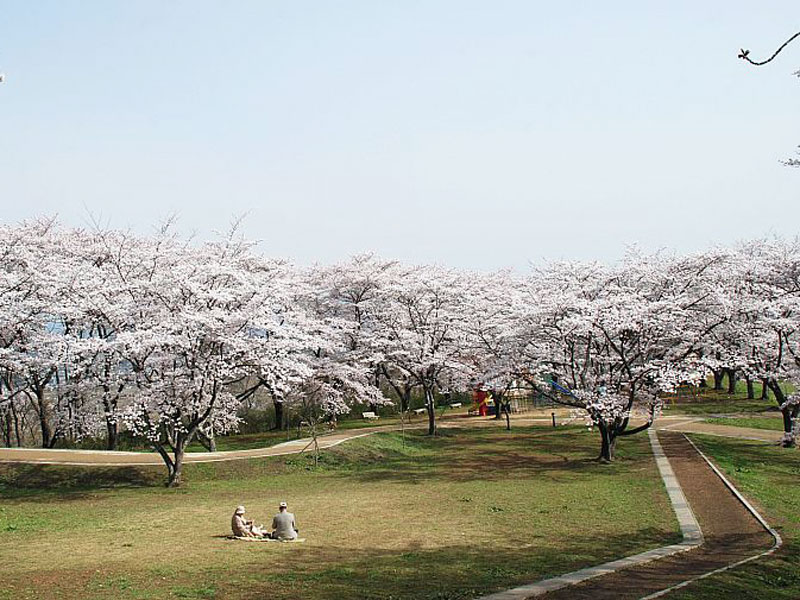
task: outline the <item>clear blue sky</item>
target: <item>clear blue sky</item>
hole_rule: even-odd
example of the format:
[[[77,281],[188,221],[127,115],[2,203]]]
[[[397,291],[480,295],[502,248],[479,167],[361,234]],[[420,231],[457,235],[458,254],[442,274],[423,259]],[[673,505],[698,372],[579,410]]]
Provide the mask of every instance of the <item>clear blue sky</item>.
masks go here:
[[[66,224],[84,225],[92,214],[117,227],[145,233],[168,214],[177,213],[181,230],[206,238],[246,211],[245,234],[261,240],[264,253],[326,263],[366,249],[408,260],[486,269],[554,258],[616,260],[629,243],[687,251],[763,234],[796,235],[800,221],[800,170],[780,166],[800,142],[800,52],[800,40],[767,67],[749,67],[735,57],[740,46],[750,48],[755,58],[767,56],[800,27],[800,5],[796,0],[761,3],[730,1],[366,1],[269,2],[0,0],[0,70],[7,74],[0,93],[0,220],[7,223],[56,212]]]

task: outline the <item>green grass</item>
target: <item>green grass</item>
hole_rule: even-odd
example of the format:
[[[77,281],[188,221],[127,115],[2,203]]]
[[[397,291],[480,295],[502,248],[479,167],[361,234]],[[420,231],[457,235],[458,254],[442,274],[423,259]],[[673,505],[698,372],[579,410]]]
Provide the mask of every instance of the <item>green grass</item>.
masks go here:
[[[320,466],[315,469],[307,456],[186,465],[186,485],[174,490],[161,488],[162,469],[90,469],[66,467],[0,465],[0,555],[15,557],[0,568],[0,598],[256,598],[463,599],[605,561],[678,540],[677,528],[644,435],[620,440],[618,461],[610,465],[596,464],[597,437],[580,428],[559,430],[528,428],[508,433],[497,427],[473,430],[444,430],[433,439],[416,432],[407,433],[405,446],[398,433],[385,433],[349,442],[323,454]],[[245,543],[225,540],[234,506],[244,503],[250,516],[265,523],[283,498],[296,513],[305,544]]]
[[[669,397],[665,398],[664,409],[664,414],[708,415],[723,414],[762,414],[778,411],[778,406],[772,396],[768,399],[747,399],[745,391],[730,396],[726,392],[707,389],[693,397],[689,396]]]
[[[783,431],[783,421],[781,415],[778,414],[773,416],[755,417],[737,417],[709,418],[704,420],[705,423],[748,428],[779,431]]]
[[[226,451],[247,450],[267,447],[287,441],[310,436],[310,428],[293,426],[285,430],[271,430],[260,432],[237,433],[216,436],[217,451]],[[338,422],[337,431],[361,429],[378,426],[401,426],[401,421],[399,415],[392,415],[374,420],[365,420],[354,414]],[[62,439],[56,446],[61,449],[106,450],[105,438],[87,438],[77,443]],[[146,452],[155,452],[152,448],[139,440],[123,434],[118,449],[123,451]],[[437,418],[449,419],[467,415],[465,410],[438,409]],[[409,415],[405,421],[407,427],[423,426],[427,421],[427,415]],[[187,448],[187,452],[207,452],[206,448],[198,441],[194,441]],[[321,425],[318,430],[319,435],[330,433],[326,426]]]
[[[683,414],[696,416],[723,414],[741,414],[745,415],[769,413],[778,411],[778,406],[771,391],[768,399],[760,399],[761,389],[760,383],[754,384],[756,399],[747,399],[746,382],[738,380],[734,394],[727,394],[727,381],[723,381],[725,390],[713,390],[713,379],[710,379],[706,388],[690,388],[664,398],[664,414]],[[781,386],[787,394],[794,392],[793,385],[784,382]]]
[[[784,547],[774,556],[763,558],[735,569],[692,584],[687,589],[669,594],[677,600],[721,600],[731,598],[757,598],[761,600],[795,600],[800,597],[800,487],[800,452],[750,441],[704,436],[692,436],[703,452],[710,456],[746,497],[752,501],[771,525],[778,530],[784,540]]]
[[[310,437],[311,433],[308,427],[295,427],[282,431],[273,430],[265,432],[220,436],[216,438],[217,451],[225,451],[246,450],[267,447],[294,439]],[[322,436],[338,431],[362,429],[379,426],[394,426],[398,427],[402,424],[399,416],[390,416],[372,420],[353,418],[339,421],[336,430],[330,430],[323,424],[318,429],[318,435]],[[406,418],[406,427],[417,427],[427,423],[427,415]],[[198,442],[193,442],[186,450],[190,452],[203,452],[208,451]],[[450,418],[460,413],[448,410],[444,414],[445,418]]]

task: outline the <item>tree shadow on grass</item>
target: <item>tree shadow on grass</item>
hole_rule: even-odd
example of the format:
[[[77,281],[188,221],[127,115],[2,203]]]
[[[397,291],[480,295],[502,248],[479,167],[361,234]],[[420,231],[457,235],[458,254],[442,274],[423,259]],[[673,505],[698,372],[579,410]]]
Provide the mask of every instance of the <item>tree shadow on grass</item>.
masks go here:
[[[461,600],[555,576],[677,541],[678,534],[652,528],[646,528],[628,535],[571,537],[558,547],[537,546],[535,542],[513,544],[510,540],[508,547],[494,547],[483,540],[433,549],[409,547],[397,550],[370,548],[357,551],[347,548],[346,557],[341,549],[316,546],[303,547],[302,554],[294,564],[310,565],[248,577],[248,589],[239,588],[237,579],[231,589],[223,588],[224,596],[235,598],[290,598],[299,597],[328,598],[360,598],[372,600],[418,599],[423,600]]]
[[[577,477],[594,475],[600,473],[617,473],[621,470],[652,467],[649,446],[621,440],[619,444],[619,457],[612,464],[601,464],[596,460],[594,436],[587,437],[583,431],[556,430],[543,432],[501,433],[467,436],[454,439],[429,438],[415,442],[435,451],[431,455],[419,457],[398,451],[386,451],[370,464],[365,464],[349,472],[348,476],[364,482],[388,481],[417,482],[430,479],[460,482],[478,479],[492,481],[531,477],[548,478],[554,481],[573,480]]]
[[[476,480],[495,481],[518,477],[546,477],[556,481],[639,468],[644,457],[649,461],[649,448],[644,444],[631,444],[621,441],[619,460],[609,465],[598,464],[595,459],[597,437],[582,430],[527,428],[509,432],[494,429],[466,430],[444,430],[441,435],[432,438],[419,433],[407,433],[407,448],[398,444],[400,434],[382,434],[323,452],[319,470],[333,476],[365,482],[390,481],[416,483],[426,480],[453,481],[458,482]],[[105,489],[140,487],[163,487],[165,480],[164,469],[160,466],[145,467],[139,466],[122,467],[38,465],[0,463],[0,493],[4,497],[66,496]],[[193,482],[227,480],[244,482],[292,472],[299,474],[315,470],[312,455],[277,457],[214,463],[186,464],[184,481],[189,488]]]
[[[69,466],[7,463],[0,465],[0,495],[5,498],[27,498],[46,495],[79,495],[83,493],[104,489],[163,486],[164,478],[163,470],[156,467],[77,467]]]
[[[679,537],[677,533],[654,528],[645,528],[631,533],[612,535],[577,534],[555,542],[548,536],[526,540],[467,539],[462,543],[424,549],[418,542],[411,541],[403,547],[392,549],[374,547],[344,548],[316,540],[311,532],[308,544],[249,544],[246,553],[238,555],[240,560],[201,567],[177,562],[167,581],[162,577],[153,577],[145,564],[119,566],[116,574],[113,567],[103,571],[103,576],[111,582],[119,574],[125,574],[126,587],[115,591],[113,598],[166,597],[174,586],[202,588],[214,587],[218,597],[242,600],[270,598],[274,600],[359,598],[365,600],[463,600],[533,582],[675,542]],[[46,580],[54,593],[66,597],[87,597],[79,582],[86,579],[84,572],[66,573],[53,582],[49,564],[27,574],[24,582],[14,581],[17,592],[23,592],[26,586],[35,591]],[[207,543],[221,547],[241,542],[212,538]]]
[[[698,432],[687,433],[705,453],[710,453],[724,459],[728,459],[735,463],[767,463],[797,469],[800,465],[800,453],[797,448],[782,448],[779,444],[772,442],[764,442],[728,437],[722,438],[715,436],[708,436]]]

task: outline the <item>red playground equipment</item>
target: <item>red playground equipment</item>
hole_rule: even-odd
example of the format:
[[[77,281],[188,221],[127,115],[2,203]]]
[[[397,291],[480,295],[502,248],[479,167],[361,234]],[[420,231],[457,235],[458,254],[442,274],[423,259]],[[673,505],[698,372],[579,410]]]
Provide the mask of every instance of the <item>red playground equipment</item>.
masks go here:
[[[470,415],[475,415],[484,416],[493,415],[495,410],[495,403],[490,392],[483,389],[482,385],[478,384],[473,390],[472,398],[473,404],[469,412]]]

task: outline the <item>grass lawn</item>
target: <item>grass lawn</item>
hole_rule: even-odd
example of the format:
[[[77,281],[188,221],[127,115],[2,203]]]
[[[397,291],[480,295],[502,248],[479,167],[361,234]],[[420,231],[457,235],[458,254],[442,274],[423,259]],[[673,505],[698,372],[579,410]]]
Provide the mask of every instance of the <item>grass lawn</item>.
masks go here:
[[[664,414],[710,415],[721,414],[748,414],[778,413],[778,406],[771,392],[768,400],[760,399],[761,387],[760,383],[755,384],[756,399],[748,400],[745,381],[737,381],[735,394],[729,394],[723,390],[714,391],[711,386],[713,381],[709,379],[709,387],[703,388],[695,388],[692,393],[682,391],[681,395],[664,397]],[[781,385],[786,394],[791,393],[795,390],[788,382]]]
[[[235,433],[217,436],[216,441],[217,451],[232,451],[262,448],[288,441],[311,436],[309,428],[293,426],[283,430],[273,430],[250,433]],[[402,426],[399,414],[372,420],[361,419],[354,415],[339,421],[336,431],[360,429],[378,426]],[[106,450],[105,439],[85,439],[78,443],[72,443],[66,440],[60,440],[56,448],[91,450]],[[140,440],[123,436],[118,450],[141,452],[154,452],[154,450]],[[440,410],[436,412],[438,421],[462,418],[467,416],[466,410],[459,411],[448,409]],[[417,415],[411,414],[405,418],[405,427],[418,428],[427,424],[427,415]],[[194,441],[187,447],[186,452],[207,452],[206,448],[198,441]],[[317,429],[320,436],[331,432],[326,426],[322,425]]]
[[[760,417],[756,416],[752,417],[736,417],[714,418],[705,419],[704,422],[715,424],[740,427],[769,430],[783,431],[783,421],[781,415],[779,414]]]
[[[763,400],[759,399],[749,400],[745,397],[735,396],[728,396],[724,394],[714,393],[701,396],[695,401],[665,403],[663,410],[664,415],[679,414],[698,416],[721,414],[734,414],[753,415],[774,413],[779,414],[777,403],[773,400]]]
[[[174,491],[162,488],[162,468],[94,468],[0,465],[0,599],[46,598],[127,599],[161,598],[384,599],[464,599],[627,555],[678,540],[677,526],[644,435],[620,440],[618,461],[611,465],[596,464],[598,437],[582,429],[519,428],[509,434],[498,427],[469,430],[445,430],[434,439],[413,431],[403,447],[398,433],[385,433],[349,442],[323,454],[322,464],[314,469],[305,455],[186,466],[186,485]],[[244,503],[251,518],[268,523],[277,503],[285,498],[296,515],[305,544],[248,543],[225,540],[234,506]]]
[[[747,498],[753,502],[764,517],[783,537],[784,547],[775,555],[758,560],[728,572],[714,576],[693,584],[686,589],[669,595],[676,600],[721,600],[731,598],[757,598],[761,600],[796,600],[800,595],[800,509],[800,452],[744,440],[692,435],[693,439],[704,452],[710,456]]]

